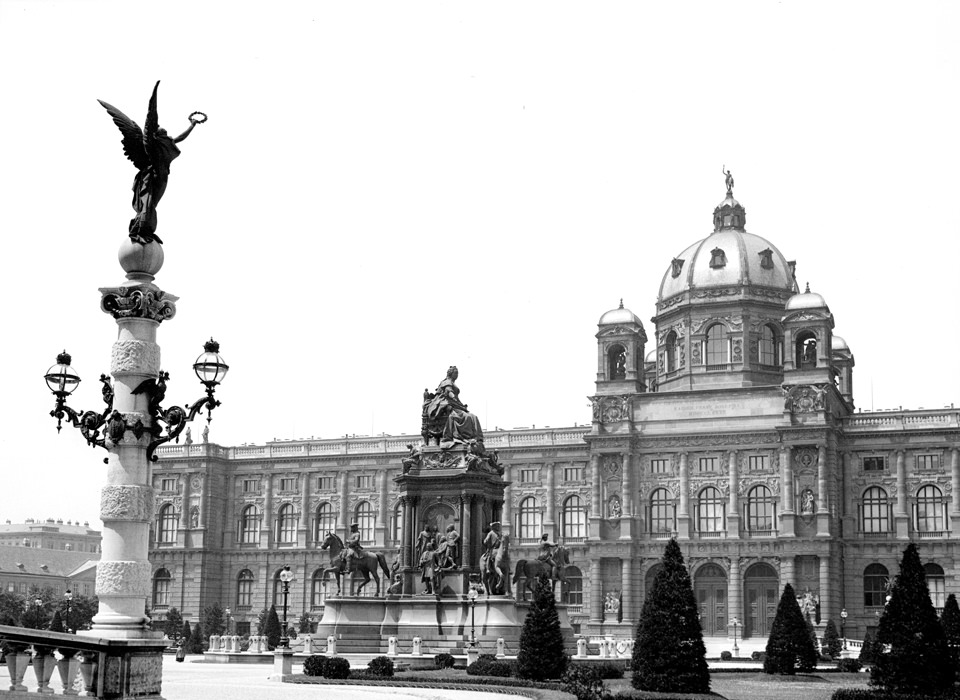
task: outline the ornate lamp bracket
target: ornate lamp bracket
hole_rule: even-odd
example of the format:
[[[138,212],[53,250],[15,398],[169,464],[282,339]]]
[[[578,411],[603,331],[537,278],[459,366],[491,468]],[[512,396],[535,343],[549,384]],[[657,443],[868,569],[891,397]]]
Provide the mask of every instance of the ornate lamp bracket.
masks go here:
[[[56,405],[49,415],[57,419],[57,432],[61,431],[63,419],[67,419],[74,428],[78,428],[88,444],[92,447],[102,447],[106,450],[105,437],[101,437],[100,428],[104,426],[113,411],[113,402],[114,394],[110,378],[106,374],[101,374],[99,380],[103,384],[102,394],[106,407],[101,414],[94,411],[78,411],[73,409],[66,404],[67,392],[55,391]]]
[[[190,404],[181,407],[177,405],[164,409],[151,401],[152,416],[152,428],[149,432],[155,437],[148,446],[146,454],[148,461],[156,462],[159,458],[154,454],[157,447],[173,440],[179,442],[179,437],[189,423],[193,421],[199,412],[207,408],[207,422],[211,422],[213,409],[221,405],[221,401],[214,399],[215,383],[205,383],[207,395]],[[169,376],[161,371],[161,377],[165,379]],[[165,424],[165,428],[160,427],[160,423]]]

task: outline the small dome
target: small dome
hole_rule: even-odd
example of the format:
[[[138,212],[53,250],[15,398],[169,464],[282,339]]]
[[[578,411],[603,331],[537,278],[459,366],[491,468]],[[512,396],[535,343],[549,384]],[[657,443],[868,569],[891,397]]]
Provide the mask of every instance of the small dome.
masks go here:
[[[833,351],[842,350],[849,350],[849,347],[847,343],[842,337],[833,334],[831,341]]]
[[[622,298],[619,307],[603,314],[599,321],[599,325],[606,325],[627,324],[632,323],[642,326],[640,319],[631,311],[623,306]]]
[[[647,353],[645,360],[646,363],[655,363],[657,360],[657,351],[658,350],[654,349]]]
[[[804,293],[794,295],[787,300],[785,307],[786,312],[804,309],[829,309],[824,299],[821,295],[810,291],[808,282]]]

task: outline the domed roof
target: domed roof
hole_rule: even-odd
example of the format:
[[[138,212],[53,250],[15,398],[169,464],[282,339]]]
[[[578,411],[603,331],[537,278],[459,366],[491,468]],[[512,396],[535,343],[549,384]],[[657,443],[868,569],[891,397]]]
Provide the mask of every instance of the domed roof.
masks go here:
[[[619,307],[615,309],[608,311],[602,315],[599,321],[599,325],[606,325],[627,324],[632,323],[642,326],[640,319],[631,311],[623,306],[622,298]]]
[[[657,358],[657,349],[655,348],[646,354],[645,363],[656,362]]]
[[[691,289],[702,288],[754,285],[796,292],[797,288],[792,266],[777,248],[766,239],[743,230],[730,228],[718,231],[688,247],[674,259],[664,275],[660,289],[659,299],[664,300]]]
[[[849,347],[846,341],[841,337],[836,335],[832,335],[831,342],[832,348],[834,351],[839,350],[849,350]]]
[[[808,282],[804,293],[794,295],[787,300],[785,307],[785,312],[794,311],[804,309],[829,309],[823,297],[819,294],[810,292]]]

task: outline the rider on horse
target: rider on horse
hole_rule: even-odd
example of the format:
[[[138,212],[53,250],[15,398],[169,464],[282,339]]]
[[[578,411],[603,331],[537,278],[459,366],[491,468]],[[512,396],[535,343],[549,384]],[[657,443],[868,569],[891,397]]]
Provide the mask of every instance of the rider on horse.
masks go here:
[[[549,537],[548,533],[542,533],[539,548],[538,560],[548,567],[549,574],[551,579],[557,579],[556,573],[559,566],[556,560],[555,553],[558,545],[549,541]]]
[[[352,570],[353,560],[363,555],[364,550],[361,544],[361,535],[358,524],[355,522],[350,525],[350,536],[345,544],[345,548],[341,562],[341,573],[347,573]]]

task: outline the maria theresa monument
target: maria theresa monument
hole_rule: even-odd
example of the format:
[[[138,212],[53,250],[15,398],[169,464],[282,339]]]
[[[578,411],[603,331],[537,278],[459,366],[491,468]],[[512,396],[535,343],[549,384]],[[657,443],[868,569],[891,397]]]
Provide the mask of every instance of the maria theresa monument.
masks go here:
[[[551,573],[575,633],[630,637],[667,540],[676,538],[690,567],[705,637],[766,639],[784,583],[794,585],[814,623],[846,619],[846,636],[862,638],[876,624],[901,552],[908,541],[919,541],[935,607],[957,588],[960,515],[960,410],[858,412],[854,405],[854,354],[835,330],[835,317],[823,296],[798,284],[794,266],[771,241],[746,230],[746,209],[733,197],[733,178],[727,173],[726,197],[713,211],[713,231],[665,261],[650,336],[639,317],[621,303],[600,316],[596,332],[597,366],[591,425],[537,430],[485,430],[467,407],[470,381],[451,367],[436,389],[424,393],[419,435],[411,414],[411,435],[273,442],[257,446],[221,446],[207,441],[159,446],[152,478],[156,496],[150,548],[152,613],[158,619],[172,606],[194,621],[213,602],[229,608],[235,633],[254,632],[259,611],[283,600],[280,572],[290,565],[289,606],[293,620],[305,612],[321,627],[330,623],[331,610],[356,597],[403,601],[403,611],[431,610],[431,600],[462,599],[474,586],[482,590],[477,609],[487,601],[529,597],[530,565],[542,565]],[[442,634],[417,629],[427,647],[443,648]],[[351,575],[363,557],[368,574]],[[370,624],[384,626],[382,610]]]

